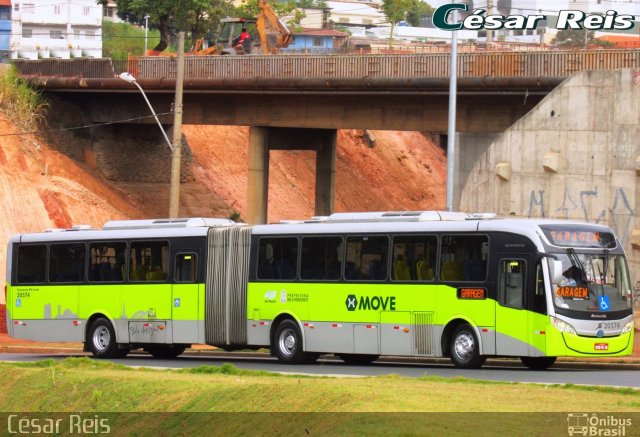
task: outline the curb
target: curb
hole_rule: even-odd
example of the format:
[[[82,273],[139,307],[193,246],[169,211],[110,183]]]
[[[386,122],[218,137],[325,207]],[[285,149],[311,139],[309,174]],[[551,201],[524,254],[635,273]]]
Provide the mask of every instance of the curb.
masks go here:
[[[640,370],[640,362],[598,362],[582,361],[564,358],[559,358],[552,367],[556,369],[580,369],[605,370],[609,369],[618,370]],[[0,353],[34,354],[51,355],[66,355],[70,354],[91,357],[90,353],[79,348],[49,347],[10,345],[0,345]],[[197,356],[217,358],[234,357],[261,359],[269,358],[271,354],[263,352],[226,352],[210,350],[187,349],[182,356]],[[375,361],[379,363],[385,363],[422,364],[452,366],[451,361],[447,358],[428,358],[385,356]],[[527,369],[518,358],[488,358],[484,366],[494,366]],[[326,355],[331,362],[343,363],[339,358]],[[148,355],[143,351],[132,351],[132,355]]]

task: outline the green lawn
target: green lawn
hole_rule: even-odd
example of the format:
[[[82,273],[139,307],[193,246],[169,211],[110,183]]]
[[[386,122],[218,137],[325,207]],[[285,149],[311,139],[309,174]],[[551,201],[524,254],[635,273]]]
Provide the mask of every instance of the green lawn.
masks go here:
[[[167,435],[194,435],[215,430],[224,434],[239,434],[259,429],[262,435],[278,435],[284,433],[326,435],[416,435],[427,426],[435,435],[474,434],[498,426],[504,435],[543,435],[566,430],[567,412],[605,412],[628,413],[640,411],[640,390],[626,389],[483,382],[460,378],[448,379],[426,376],[418,379],[393,376],[358,378],[291,376],[240,370],[230,365],[202,367],[183,371],[142,369],[132,369],[86,358],[71,358],[60,361],[47,360],[34,364],[0,363],[2,390],[0,394],[0,412],[82,412],[89,417],[105,413],[134,413],[149,412],[157,414],[123,414],[107,415],[119,435],[129,435],[137,430],[162,430],[173,429]],[[214,412],[219,414],[197,414],[201,412]],[[561,414],[541,414],[552,411]]]

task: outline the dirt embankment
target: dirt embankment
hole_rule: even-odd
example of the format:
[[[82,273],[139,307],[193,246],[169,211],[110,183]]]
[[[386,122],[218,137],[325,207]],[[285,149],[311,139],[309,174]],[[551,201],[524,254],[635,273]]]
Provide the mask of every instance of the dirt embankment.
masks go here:
[[[4,116],[0,114],[0,222],[0,266],[5,265],[6,243],[12,234],[39,231],[49,228],[67,228],[75,224],[88,224],[99,228],[108,220],[166,216],[168,207],[168,184],[124,183],[105,179],[99,170],[67,156],[34,135],[11,135],[20,131]],[[412,210],[444,208],[446,159],[442,150],[417,132],[374,131],[377,141],[373,148],[369,148],[360,131],[346,130],[338,133],[335,211]],[[235,213],[246,215],[246,197],[248,128],[219,126],[183,126],[192,152],[194,181],[182,183],[180,216],[228,217]],[[273,151],[271,155],[269,187],[269,221],[311,217],[314,213],[315,153],[306,151]],[[5,269],[0,267],[0,285],[4,285]],[[0,303],[5,299],[0,292]]]

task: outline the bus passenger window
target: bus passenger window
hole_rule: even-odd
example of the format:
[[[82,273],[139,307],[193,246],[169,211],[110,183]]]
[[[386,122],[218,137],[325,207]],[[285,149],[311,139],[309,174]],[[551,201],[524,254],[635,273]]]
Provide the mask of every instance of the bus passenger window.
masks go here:
[[[133,282],[159,282],[166,281],[168,276],[169,258],[169,244],[165,241],[143,241],[141,242],[132,242],[130,252],[129,279]]]
[[[297,264],[298,242],[297,238],[286,237],[282,238],[261,238],[259,244],[258,269],[257,275],[259,280],[294,280],[297,276]]]
[[[431,236],[417,235],[419,236],[398,236],[393,238],[393,258],[391,276],[393,281],[434,281],[435,275],[437,248],[437,237]]]
[[[304,237],[302,240],[301,265],[301,279],[306,280],[315,280],[319,281],[326,280],[340,280],[342,253],[342,237]]]
[[[345,279],[357,281],[362,280],[366,281],[368,280],[379,281],[386,280],[387,276],[388,240],[387,236],[381,237],[356,236],[347,238],[347,251],[345,267]]]
[[[42,283],[45,281],[46,267],[47,249],[45,245],[23,245],[18,247],[17,266],[17,282],[21,284],[34,283]]]
[[[53,283],[72,283],[83,282],[85,277],[85,271],[86,249],[85,245],[80,243],[73,244],[53,244],[50,248],[49,277],[49,281]]]
[[[488,237],[481,235],[447,235],[442,238],[440,277],[441,281],[474,281],[478,282],[486,280],[487,272],[487,262],[489,250],[489,246]]]
[[[122,242],[106,242],[104,243],[93,243],[90,245],[89,256],[90,265],[89,266],[89,280],[95,282],[119,282],[123,280],[124,274],[126,243]]]
[[[175,282],[184,283],[191,283],[196,282],[197,262],[197,255],[194,253],[183,254],[177,254],[176,257]]]

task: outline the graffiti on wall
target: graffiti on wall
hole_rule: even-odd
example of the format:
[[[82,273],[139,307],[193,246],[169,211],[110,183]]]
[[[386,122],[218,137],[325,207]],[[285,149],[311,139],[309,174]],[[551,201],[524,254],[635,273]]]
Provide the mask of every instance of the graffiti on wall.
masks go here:
[[[610,219],[609,226],[613,229],[623,244],[627,243],[631,229],[634,212],[623,187],[617,187],[610,205],[601,207],[589,205],[598,205],[599,194],[597,188],[590,190],[583,190],[575,192],[566,187],[561,205],[557,208],[549,206],[549,210],[553,211],[552,216],[566,219],[571,217],[576,218],[580,217],[591,223],[602,223],[608,216]],[[528,218],[537,217],[544,218],[548,216],[545,206],[545,190],[531,190],[528,214]]]

